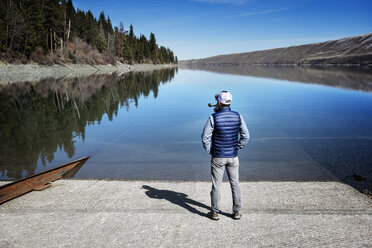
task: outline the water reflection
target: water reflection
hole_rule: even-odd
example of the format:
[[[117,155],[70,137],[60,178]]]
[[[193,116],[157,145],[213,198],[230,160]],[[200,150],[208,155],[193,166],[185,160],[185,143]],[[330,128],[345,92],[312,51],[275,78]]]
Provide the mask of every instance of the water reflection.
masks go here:
[[[311,68],[275,68],[263,67],[248,73],[258,77],[248,77],[214,73],[198,70],[180,70],[174,80],[175,70],[134,74],[123,77],[116,75],[93,76],[89,78],[26,83],[3,86],[0,90],[0,123],[1,127],[0,164],[3,179],[11,179],[35,173],[83,156],[92,155],[88,162],[78,171],[75,177],[84,178],[158,180],[210,180],[210,157],[202,149],[200,134],[207,118],[213,112],[206,104],[212,100],[215,93],[224,90],[229,90],[235,96],[232,108],[244,116],[252,136],[246,148],[240,152],[240,180],[311,181],[342,180],[361,191],[372,190],[372,94],[359,91],[334,88],[267,78],[272,77],[312,83],[318,78],[320,84],[349,85],[355,85],[354,89],[369,91],[370,74],[363,74],[364,68],[357,72],[351,70],[343,72],[336,68],[327,71]],[[172,83],[162,84],[170,79]],[[261,75],[266,78],[257,78]]]
[[[275,179],[270,173],[277,175],[283,180],[287,180],[279,170],[287,170],[289,177],[296,178],[295,169],[286,164],[277,165],[281,163],[288,163],[294,155],[299,157],[292,165],[301,166],[301,158],[307,157],[339,179],[362,192],[372,193],[372,95],[364,92],[372,92],[372,68],[362,67],[266,66],[213,65],[187,64],[181,67],[202,73],[204,71],[216,72],[214,78],[229,76],[229,88],[232,82],[246,81],[250,83],[251,87],[241,84],[239,86],[238,96],[246,99],[250,104],[245,103],[248,117],[256,112],[261,119],[252,129],[253,137],[248,156],[243,158],[250,160],[251,171],[242,174],[242,179],[246,175],[254,176],[253,180],[270,180]],[[309,175],[309,169],[316,167],[309,163],[302,167],[300,171],[306,171],[303,175]],[[245,79],[230,75],[238,75],[253,76]],[[281,134],[269,134],[275,129],[280,130]],[[267,165],[262,165],[266,158],[271,161]],[[278,153],[284,157],[274,156],[273,152]],[[253,169],[252,164],[257,161],[258,165]],[[272,166],[271,170],[266,170],[262,168]],[[320,87],[314,84],[324,85],[329,87]],[[354,90],[340,90],[335,88],[350,89]],[[266,82],[274,82],[270,86]],[[270,149],[271,155],[266,155]],[[263,137],[256,137],[260,133]],[[269,145],[274,146],[271,150]],[[321,176],[317,175],[318,181]],[[281,80],[291,81],[289,83]]]
[[[175,69],[165,69],[157,71],[149,72],[131,73],[124,76],[113,75],[96,75],[85,78],[69,78],[54,80],[43,80],[39,82],[18,83],[0,86],[0,170],[2,179],[17,179],[34,174],[39,162],[45,166],[53,161],[57,150],[63,150],[70,159],[76,152],[75,143],[77,138],[84,140],[86,126],[102,120],[103,116],[107,115],[110,121],[118,114],[119,107],[125,107],[128,111],[132,102],[137,106],[140,96],[148,96],[152,93],[157,98],[159,85],[172,79],[176,73]]]
[[[294,82],[308,83],[312,83],[335,87],[372,92],[372,68],[368,67],[336,67],[306,66],[261,66],[227,65],[213,65],[191,64],[184,64],[182,67],[186,69],[210,71],[220,73],[250,76],[286,80]]]

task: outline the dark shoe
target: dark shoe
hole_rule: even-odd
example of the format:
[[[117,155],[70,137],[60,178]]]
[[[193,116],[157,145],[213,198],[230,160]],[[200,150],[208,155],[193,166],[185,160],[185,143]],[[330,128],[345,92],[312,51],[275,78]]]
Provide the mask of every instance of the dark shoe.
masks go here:
[[[213,220],[218,221],[219,220],[219,216],[218,213],[213,212],[209,212],[208,215],[209,218]]]
[[[242,216],[243,215],[239,212],[235,212],[233,215],[233,219],[238,220],[240,220]]]

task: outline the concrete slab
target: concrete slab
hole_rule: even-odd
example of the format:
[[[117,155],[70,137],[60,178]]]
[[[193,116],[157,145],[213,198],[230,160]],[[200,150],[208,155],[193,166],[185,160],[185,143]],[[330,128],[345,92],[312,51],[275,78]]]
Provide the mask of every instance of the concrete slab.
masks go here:
[[[243,218],[239,221],[233,220],[230,216],[232,201],[228,182],[223,184],[222,189],[221,209],[223,212],[219,221],[212,221],[204,216],[209,210],[209,201],[210,182],[134,181],[84,180],[60,180],[53,183],[52,187],[40,192],[32,192],[4,204],[0,206],[0,247],[7,247],[217,247],[356,247],[371,247],[372,227],[372,201],[349,186],[338,182],[242,182],[243,206]]]

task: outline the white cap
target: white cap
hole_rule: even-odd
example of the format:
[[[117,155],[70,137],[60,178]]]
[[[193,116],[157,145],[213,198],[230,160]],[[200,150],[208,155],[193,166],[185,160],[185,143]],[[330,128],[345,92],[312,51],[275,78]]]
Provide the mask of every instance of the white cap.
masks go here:
[[[230,93],[226,91],[221,91],[223,92],[219,93],[218,98],[218,102],[219,100],[222,104],[226,105],[230,105],[232,101],[232,97],[231,93]]]

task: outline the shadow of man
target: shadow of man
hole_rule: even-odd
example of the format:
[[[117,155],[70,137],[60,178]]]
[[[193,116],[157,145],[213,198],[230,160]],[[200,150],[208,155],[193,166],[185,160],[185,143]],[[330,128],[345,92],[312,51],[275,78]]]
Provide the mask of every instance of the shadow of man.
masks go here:
[[[189,198],[186,194],[178,192],[167,190],[160,190],[147,185],[143,185],[142,188],[148,190],[144,193],[149,197],[155,199],[164,199],[172,203],[184,208],[192,213],[197,214],[204,217],[207,217],[207,214],[203,213],[194,207],[190,205],[192,205],[203,208],[210,211],[210,207],[204,204]]]

